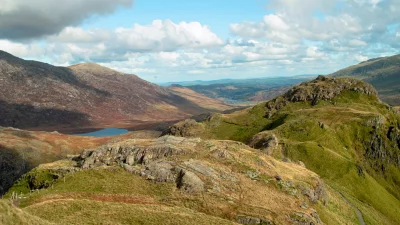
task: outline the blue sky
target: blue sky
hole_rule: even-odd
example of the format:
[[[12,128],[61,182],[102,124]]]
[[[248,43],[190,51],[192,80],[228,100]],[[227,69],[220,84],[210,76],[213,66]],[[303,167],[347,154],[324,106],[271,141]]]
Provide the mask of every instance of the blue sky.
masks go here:
[[[52,64],[66,66],[83,62],[95,62],[122,72],[136,74],[142,78],[154,82],[164,82],[190,80],[205,80],[229,78],[246,78],[276,76],[289,76],[299,74],[328,74],[344,67],[372,58],[398,54],[400,45],[400,0],[251,0],[247,1],[239,0],[177,0],[173,1],[151,0],[72,0],[68,1],[38,0],[0,0],[0,48],[22,58],[44,61]]]
[[[154,19],[169,20],[176,22],[187,21],[185,22],[197,21],[210,27],[214,33],[223,38],[228,38],[232,36],[229,30],[229,24],[234,22],[251,21],[257,21],[265,15],[267,8],[267,0],[250,0],[246,1],[240,0],[205,0],[201,1],[181,0],[175,0],[171,5],[171,1],[159,0],[146,1],[142,0],[136,0],[132,8],[125,8],[121,7],[113,14],[105,16],[94,16],[83,23],[83,28],[101,28],[112,29],[119,26],[126,27],[132,26],[133,23],[144,24],[150,24]]]

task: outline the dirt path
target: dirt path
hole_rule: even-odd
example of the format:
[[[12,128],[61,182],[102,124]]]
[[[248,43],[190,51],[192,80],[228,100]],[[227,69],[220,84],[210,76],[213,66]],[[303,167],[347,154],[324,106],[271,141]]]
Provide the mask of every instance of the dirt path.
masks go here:
[[[353,208],[356,213],[358,218],[361,225],[366,225],[366,224],[363,218],[361,211],[349,201],[348,200],[340,191],[339,193],[346,202]]]

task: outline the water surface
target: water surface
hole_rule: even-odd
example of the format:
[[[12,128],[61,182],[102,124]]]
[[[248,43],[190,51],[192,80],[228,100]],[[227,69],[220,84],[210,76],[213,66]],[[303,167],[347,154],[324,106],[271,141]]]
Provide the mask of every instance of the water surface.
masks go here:
[[[125,129],[115,128],[106,128],[104,129],[92,132],[79,134],[74,134],[77,136],[88,136],[99,137],[114,136],[124,134],[128,132],[130,132],[129,131]]]

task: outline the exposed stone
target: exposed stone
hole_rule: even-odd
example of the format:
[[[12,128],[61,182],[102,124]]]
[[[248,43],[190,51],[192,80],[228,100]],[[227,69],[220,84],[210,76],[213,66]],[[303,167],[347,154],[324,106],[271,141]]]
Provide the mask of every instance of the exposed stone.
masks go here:
[[[204,183],[197,175],[192,172],[185,170],[181,169],[176,180],[177,188],[183,190],[188,193],[195,193],[199,192],[204,191]]]
[[[259,149],[266,153],[266,154],[271,155],[276,148],[278,147],[279,141],[275,134],[272,134],[268,132],[262,132],[253,136],[253,137],[251,140],[249,145],[254,148]]]
[[[316,203],[319,199],[323,204],[326,204],[327,198],[325,186],[322,180],[318,179],[318,181],[317,185],[313,188],[303,188],[302,193],[303,195],[307,196],[312,203]]]
[[[165,131],[161,134],[164,135],[170,135],[182,137],[194,137],[199,136],[203,131],[204,133],[204,128],[202,124],[196,122],[196,121],[192,119],[189,119],[182,121],[175,124],[170,127]]]
[[[173,162],[161,161],[163,160],[159,161],[153,162],[146,166],[145,170],[142,173],[142,175],[146,176],[147,179],[152,180],[156,182],[174,182],[176,179],[177,174],[174,169],[174,164]]]
[[[238,215],[236,220],[239,224],[250,225],[271,225],[273,224],[270,220],[266,219],[259,218],[250,216],[242,215]]]
[[[191,159],[190,160],[183,163],[185,166],[203,175],[213,178],[218,178],[219,176],[219,174],[211,167],[200,161]]]
[[[356,79],[346,78],[340,78],[338,79],[324,76],[320,76],[313,81],[305,82],[292,88],[288,91],[282,96],[274,99],[266,103],[267,110],[266,115],[267,118],[271,118],[274,114],[274,112],[282,108],[290,102],[305,102],[309,101],[313,106],[318,104],[320,100],[327,101],[331,101],[331,100],[345,91],[351,91],[363,94],[377,96],[377,92],[371,85],[364,82]]]

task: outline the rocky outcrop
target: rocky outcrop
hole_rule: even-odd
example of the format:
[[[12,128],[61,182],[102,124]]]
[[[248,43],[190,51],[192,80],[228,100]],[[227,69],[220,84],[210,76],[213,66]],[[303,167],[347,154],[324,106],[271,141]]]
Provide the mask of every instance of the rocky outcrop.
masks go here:
[[[183,121],[182,121],[173,125],[161,134],[164,135],[171,135],[181,137],[197,137],[199,136],[205,131],[203,125],[199,123],[192,119],[188,119]]]
[[[305,82],[292,88],[287,92],[285,94],[266,103],[267,111],[266,115],[269,119],[275,111],[279,110],[291,102],[305,102],[309,101],[313,105],[317,105],[319,101],[323,100],[325,101],[329,101],[346,91],[356,92],[358,93],[377,96],[377,92],[371,85],[364,82],[356,79],[346,78],[336,78],[326,77],[321,75],[316,79],[312,81]]]
[[[250,216],[242,215],[238,215],[237,217],[237,221],[239,224],[248,225],[271,225],[273,224],[270,220],[266,219],[259,218]]]
[[[116,145],[104,146],[95,150],[90,150],[83,152],[77,160],[82,169],[87,169],[95,167],[104,166],[120,165],[127,171],[144,177],[154,182],[176,182],[177,187],[188,193],[195,193],[204,190],[204,183],[196,174],[189,170],[190,161],[180,164],[176,162],[167,160],[180,155],[189,154],[193,152],[193,148],[200,142],[200,139],[189,139],[178,137],[168,136],[164,136],[145,144],[141,143],[136,144],[131,142],[120,143]],[[202,170],[210,170],[210,168],[203,167]]]
[[[307,196],[312,203],[317,203],[315,202],[320,201],[324,204],[326,204],[327,200],[327,196],[324,182],[322,180],[318,179],[317,184],[312,188],[303,188],[302,193],[303,195]]]
[[[275,134],[274,134],[267,131],[266,132],[262,132],[255,135],[251,140],[249,144],[253,148],[262,150],[264,152],[269,155],[272,155],[273,151],[278,148],[279,141]]]

